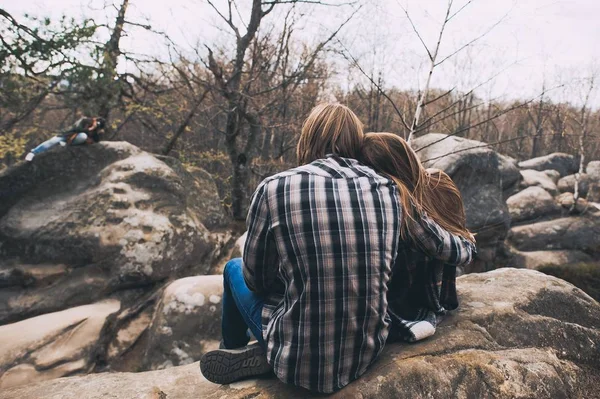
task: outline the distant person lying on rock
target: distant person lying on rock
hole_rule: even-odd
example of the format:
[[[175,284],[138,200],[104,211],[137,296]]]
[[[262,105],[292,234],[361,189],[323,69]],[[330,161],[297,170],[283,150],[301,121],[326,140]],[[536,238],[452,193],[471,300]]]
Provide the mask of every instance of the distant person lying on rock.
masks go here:
[[[25,159],[28,161],[32,161],[35,155],[44,152],[57,145],[65,146],[66,145],[79,145],[95,143],[101,141],[101,135],[105,127],[105,119],[100,117],[88,118],[90,117],[82,117],[68,129],[55,136],[39,145],[29,152]]]
[[[387,340],[419,341],[434,334],[438,323],[447,310],[455,310],[458,306],[456,291],[456,264],[440,259],[425,248],[409,240],[401,241],[397,260],[394,266],[387,296],[388,302],[388,313],[393,323]],[[360,160],[377,171],[399,180],[419,198],[422,210],[446,230],[474,243],[474,237],[466,227],[466,217],[460,192],[450,177],[441,170],[433,169],[425,170],[406,141],[397,135],[386,133],[366,133]]]
[[[200,361],[202,374],[210,381],[223,384],[272,371],[281,381],[316,392],[330,393],[338,390],[360,377],[381,353],[389,334],[390,322],[386,298],[392,271],[399,269],[395,264],[401,242],[412,240],[425,252],[449,264],[466,264],[475,252],[472,241],[446,231],[421,211],[419,197],[399,179],[380,174],[358,161],[364,138],[361,122],[351,110],[340,104],[321,104],[314,108],[303,126],[297,149],[299,167],[266,178],[253,194],[247,220],[248,233],[242,259],[234,259],[225,265],[221,349],[207,352]],[[248,328],[257,339],[258,343],[249,345]]]

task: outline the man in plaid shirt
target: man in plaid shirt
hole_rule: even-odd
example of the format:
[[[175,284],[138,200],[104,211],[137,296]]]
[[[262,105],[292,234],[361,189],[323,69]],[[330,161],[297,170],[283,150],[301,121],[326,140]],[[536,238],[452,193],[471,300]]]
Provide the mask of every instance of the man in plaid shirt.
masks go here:
[[[253,195],[247,221],[248,235],[242,261],[233,259],[226,266],[224,274],[225,289],[223,299],[223,348],[205,354],[201,361],[201,370],[206,378],[216,383],[229,383],[239,379],[273,370],[282,381],[318,392],[329,393],[338,390],[362,375],[382,350],[389,333],[391,320],[388,314],[387,293],[392,270],[398,258],[402,214],[397,189],[394,182],[356,161],[363,136],[362,126],[352,111],[342,105],[324,104],[314,109],[304,125],[298,148],[299,167],[273,176],[263,181]],[[417,246],[447,263],[467,263],[472,256],[472,244],[443,230],[427,217],[423,216],[412,221]],[[258,340],[257,344],[248,346],[248,327]]]

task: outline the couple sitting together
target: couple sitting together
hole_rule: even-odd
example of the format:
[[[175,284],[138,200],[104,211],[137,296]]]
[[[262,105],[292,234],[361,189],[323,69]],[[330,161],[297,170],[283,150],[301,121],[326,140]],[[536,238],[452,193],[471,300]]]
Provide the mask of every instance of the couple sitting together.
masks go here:
[[[386,343],[399,340],[416,341],[432,335],[441,316],[458,306],[455,287],[456,267],[470,262],[475,253],[475,238],[467,229],[461,195],[451,179],[441,170],[425,170],[406,141],[391,133],[363,133],[362,124],[351,110],[340,104],[322,104],[313,109],[303,126],[297,149],[299,167],[265,178],[253,195],[247,219],[247,238],[242,259],[233,259],[225,265],[222,310],[222,340],[220,349],[206,353],[200,363],[202,373],[210,381],[223,384],[273,371],[281,381],[317,392],[331,393],[359,378],[376,359]],[[251,331],[258,343],[248,345]]]

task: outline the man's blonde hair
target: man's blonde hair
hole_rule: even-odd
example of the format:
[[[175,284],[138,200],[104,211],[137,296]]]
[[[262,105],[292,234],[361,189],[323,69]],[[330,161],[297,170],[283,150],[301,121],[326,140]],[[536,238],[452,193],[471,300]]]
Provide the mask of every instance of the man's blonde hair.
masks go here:
[[[331,103],[323,103],[314,107],[303,125],[301,135],[297,147],[297,158],[300,165],[307,164],[317,159],[323,158],[329,153],[344,157],[356,159],[359,155],[364,135],[362,124],[354,112],[344,105]]]

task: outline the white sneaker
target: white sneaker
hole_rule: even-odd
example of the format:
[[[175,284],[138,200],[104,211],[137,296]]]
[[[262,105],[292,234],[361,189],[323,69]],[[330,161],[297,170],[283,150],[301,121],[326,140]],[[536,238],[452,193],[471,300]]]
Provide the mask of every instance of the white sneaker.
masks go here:
[[[34,153],[30,152],[30,154],[29,152],[25,158],[26,161],[31,162],[33,159],[35,155]]]
[[[60,146],[64,147],[65,146],[68,144],[64,141],[60,141]]]

